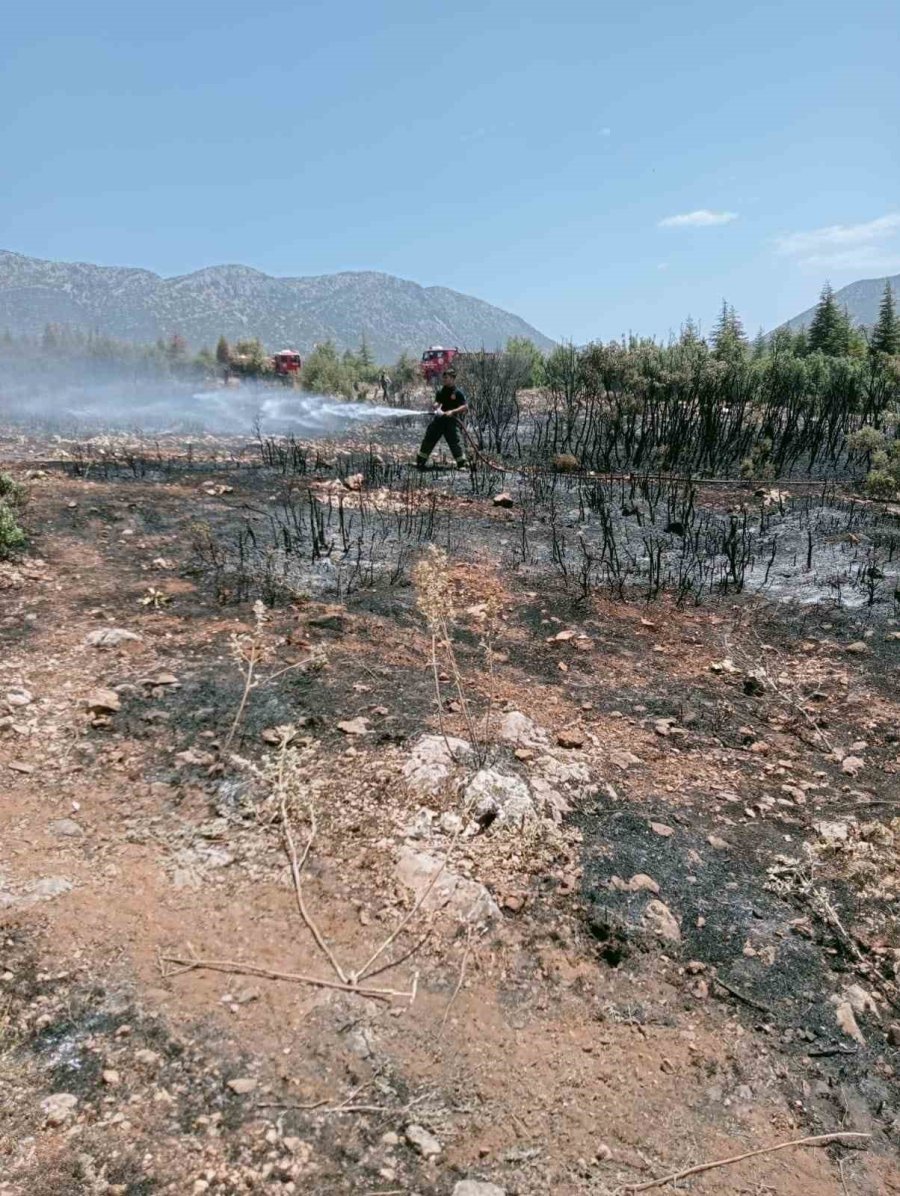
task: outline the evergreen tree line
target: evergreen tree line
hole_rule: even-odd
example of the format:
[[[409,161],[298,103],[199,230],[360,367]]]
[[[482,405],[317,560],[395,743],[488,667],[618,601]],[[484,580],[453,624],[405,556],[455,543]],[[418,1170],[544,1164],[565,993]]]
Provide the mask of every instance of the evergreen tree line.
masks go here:
[[[734,309],[726,303],[708,340],[689,321],[669,344],[633,336],[605,344],[561,344],[535,364],[546,399],[525,421],[517,391],[516,370],[502,364],[511,355],[469,355],[460,368],[470,399],[470,425],[482,449],[535,461],[566,453],[583,468],[596,471],[655,470],[716,476],[742,475],[748,478],[855,475],[870,470],[869,489],[873,496],[892,497],[900,487],[900,441],[896,440],[900,405],[900,329],[890,286],[886,286],[877,322],[869,332],[854,327],[826,286],[808,328],[795,334],[786,328],[750,342]]]

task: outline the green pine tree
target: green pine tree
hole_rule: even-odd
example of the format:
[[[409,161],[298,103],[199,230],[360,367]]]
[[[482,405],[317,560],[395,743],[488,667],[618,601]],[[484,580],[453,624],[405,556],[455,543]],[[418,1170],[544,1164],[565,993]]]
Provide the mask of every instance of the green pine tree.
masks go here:
[[[892,288],[890,282],[886,281],[880,306],[878,318],[874,326],[869,346],[870,351],[873,355],[881,353],[893,356],[900,353],[900,321],[897,316]]]
[[[820,298],[808,330],[808,352],[820,352],[827,356],[835,357],[848,355],[851,341],[851,323],[847,312],[839,307],[830,284],[826,283],[821,293]]]
[[[695,347],[700,344],[701,338],[698,326],[692,317],[688,316],[681,327],[678,343],[682,346],[689,347]]]
[[[771,339],[771,350],[774,355],[782,356],[794,354],[796,350],[795,339],[789,328],[785,327],[781,327],[774,332]]]
[[[215,352],[216,361],[221,365],[228,365],[231,359],[231,349],[227,340],[224,335],[219,338]]]
[[[723,300],[720,316],[712,334],[713,356],[720,360],[732,362],[743,360],[748,350],[749,346],[741,321],[733,307]]]

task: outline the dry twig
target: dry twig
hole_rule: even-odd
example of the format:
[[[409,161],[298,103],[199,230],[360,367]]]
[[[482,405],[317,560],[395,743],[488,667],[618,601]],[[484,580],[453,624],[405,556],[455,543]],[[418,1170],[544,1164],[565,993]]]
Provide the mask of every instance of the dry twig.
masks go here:
[[[839,1142],[851,1141],[866,1142],[871,1139],[871,1134],[854,1132],[836,1132],[827,1134],[801,1138],[780,1143],[773,1146],[761,1148],[723,1159],[700,1164],[673,1172],[663,1177],[635,1185],[626,1185],[618,1190],[623,1196],[646,1191],[676,1182],[687,1177],[737,1163],[747,1159],[777,1152],[788,1148],[799,1147],[820,1147]]]
[[[466,968],[472,944],[472,928],[470,924],[467,928],[466,944],[462,959],[457,983],[445,1009],[437,1036],[438,1040],[442,1039],[445,1027],[453,1004],[462,988],[464,981]]]
[[[339,980],[346,984],[348,979],[305,906],[302,888],[302,870],[308,856],[317,831],[314,806],[309,802],[310,831],[302,858],[298,860],[287,807],[286,790],[284,782],[284,763],[288,740],[287,736],[283,736],[279,752],[278,781],[280,796],[280,814],[286,852],[289,858],[293,883],[298,909],[303,920],[315,940],[316,944],[327,958]]]
[[[249,975],[354,993],[358,995],[382,1000],[403,999],[411,1001],[415,998],[416,984],[408,991],[363,987],[348,981],[344,983],[300,973],[285,972],[239,961],[208,959],[199,957],[184,958],[173,955],[163,954],[159,957],[162,965],[174,965],[175,971],[163,971],[164,976],[168,977],[195,970],[208,970],[243,975]]]

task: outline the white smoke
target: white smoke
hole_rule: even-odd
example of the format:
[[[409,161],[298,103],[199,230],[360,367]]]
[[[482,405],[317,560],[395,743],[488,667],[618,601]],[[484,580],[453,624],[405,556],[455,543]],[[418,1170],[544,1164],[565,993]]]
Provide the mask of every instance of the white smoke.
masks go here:
[[[408,417],[416,412],[288,389],[247,385],[195,390],[175,384],[128,382],[45,388],[32,386],[0,389],[0,422],[35,427],[66,433],[121,431],[161,434],[196,434],[201,433],[245,435],[257,429],[264,434],[293,434],[305,438],[333,436],[361,424]]]

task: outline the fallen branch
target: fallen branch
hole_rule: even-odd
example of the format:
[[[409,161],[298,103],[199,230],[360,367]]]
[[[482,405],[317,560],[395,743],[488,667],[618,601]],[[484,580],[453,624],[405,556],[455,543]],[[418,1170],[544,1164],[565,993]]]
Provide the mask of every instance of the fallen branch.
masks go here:
[[[841,1045],[834,1045],[834,1046],[816,1049],[811,1049],[806,1052],[807,1056],[812,1058],[819,1057],[828,1057],[838,1055],[852,1056],[858,1054],[858,1047],[849,1047]]]
[[[409,991],[360,987],[356,984],[296,973],[283,972],[258,965],[241,963],[237,961],[191,958],[187,959],[168,955],[160,955],[161,963],[173,965],[178,969],[177,973],[163,973],[167,976],[197,970],[208,970],[241,975],[249,975],[347,992],[375,999],[386,1000],[402,999],[412,1002],[415,996],[415,986]]]
[[[383,1105],[345,1105],[326,1107],[328,1102],[319,1102],[311,1105],[280,1103],[257,1104],[256,1108],[266,1109],[270,1108],[294,1111],[314,1111],[318,1114],[368,1113],[381,1113],[402,1114],[408,1111],[408,1107],[402,1107]]]
[[[635,1185],[626,1185],[618,1190],[623,1194],[639,1193],[676,1182],[687,1177],[737,1163],[747,1159],[777,1152],[788,1148],[799,1147],[822,1147],[836,1142],[857,1141],[869,1141],[872,1135],[868,1133],[850,1132],[836,1132],[828,1134],[797,1139],[718,1160],[700,1164],[674,1172],[654,1180]]]
[[[756,1001],[730,985],[717,976],[713,976],[713,982],[719,986],[739,1001],[750,1007],[768,1015],[774,1017],[775,1015],[770,1008]]]

